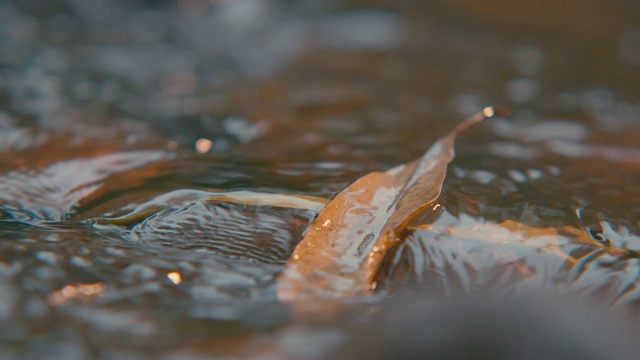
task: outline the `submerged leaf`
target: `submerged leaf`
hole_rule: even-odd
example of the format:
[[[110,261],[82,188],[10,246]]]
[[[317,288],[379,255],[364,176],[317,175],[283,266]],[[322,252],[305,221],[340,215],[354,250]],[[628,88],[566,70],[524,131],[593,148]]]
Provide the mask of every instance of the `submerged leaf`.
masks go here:
[[[128,226],[139,222],[153,215],[174,203],[190,200],[196,200],[212,202],[221,202],[241,204],[247,206],[267,206],[287,208],[309,210],[316,212],[320,212],[329,201],[327,199],[318,197],[301,195],[293,195],[247,191],[211,192],[195,190],[176,190],[158,197],[131,212],[121,216],[109,218],[101,218],[96,221],[98,224],[109,225]]]
[[[492,244],[518,244],[533,247],[541,253],[549,254],[565,260],[567,265],[570,269],[576,263],[577,259],[569,254],[569,251],[563,250],[568,244],[593,249],[600,249],[604,246],[594,239],[584,230],[569,225],[556,228],[549,227],[545,228],[528,226],[512,220],[507,220],[499,223],[468,221],[460,221],[460,224],[435,227],[429,223],[409,228],[413,231],[421,231],[426,230],[437,234],[453,236],[463,239],[474,239]]]
[[[465,120],[452,131],[438,141],[419,159],[404,165],[397,166],[383,173],[377,172],[371,173],[359,179],[336,196],[311,224],[279,278],[277,288],[279,298],[286,300],[329,298],[339,298],[370,293],[376,286],[374,278],[386,254],[401,238],[403,230],[427,210],[436,211],[439,206],[436,201],[440,195],[447,167],[454,157],[454,142],[456,135],[470,126],[484,119],[495,115],[494,108],[486,108],[481,112]]]
[[[267,193],[263,193],[248,191],[235,191],[225,193],[213,194],[207,199],[211,202],[225,202],[236,203],[251,206],[267,206],[309,210],[320,212],[330,201],[320,197],[301,195]]]

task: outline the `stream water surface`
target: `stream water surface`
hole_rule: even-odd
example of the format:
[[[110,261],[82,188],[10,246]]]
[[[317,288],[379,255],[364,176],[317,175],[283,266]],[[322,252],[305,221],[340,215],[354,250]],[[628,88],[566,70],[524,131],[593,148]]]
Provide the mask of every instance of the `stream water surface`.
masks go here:
[[[630,0],[545,0],[526,5],[507,1],[284,1],[270,0],[201,1],[16,0],[0,3],[0,358],[86,359],[323,358],[382,313],[393,310],[393,297],[438,303],[483,296],[542,292],[598,302],[602,313],[621,308],[635,325],[640,304],[640,97],[640,5]],[[467,116],[490,104],[510,106],[514,116],[489,120],[458,137],[457,156],[449,168],[442,195],[443,213],[421,226],[389,255],[379,275],[379,286],[374,296],[353,300],[342,315],[325,321],[301,319],[276,298],[275,281],[316,211],[208,200],[211,194],[235,191],[330,198],[367,172],[382,171],[415,158]],[[126,223],[103,221],[137,211],[143,215]]]

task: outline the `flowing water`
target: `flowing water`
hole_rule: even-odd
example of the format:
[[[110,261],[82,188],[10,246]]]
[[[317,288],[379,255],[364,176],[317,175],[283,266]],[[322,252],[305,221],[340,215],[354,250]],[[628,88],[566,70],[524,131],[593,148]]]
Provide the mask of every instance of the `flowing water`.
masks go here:
[[[435,301],[540,290],[602,301],[602,311],[614,307],[637,313],[640,257],[640,6],[631,0],[542,1],[526,5],[503,1],[368,2],[364,1],[130,1],[18,0],[0,3],[0,340],[0,358],[86,359],[242,357],[321,358],[348,338],[354,324],[366,324],[397,293]],[[316,211],[210,200],[211,195],[229,191],[331,197],[364,174],[385,169],[416,158],[466,116],[489,104],[510,106],[513,118],[490,120],[459,137],[456,157],[445,179],[442,215],[428,220],[389,255],[379,276],[380,286],[373,297],[355,300],[340,318],[320,323],[300,319],[277,299],[274,282]],[[140,215],[121,222],[108,220],[133,212]]]

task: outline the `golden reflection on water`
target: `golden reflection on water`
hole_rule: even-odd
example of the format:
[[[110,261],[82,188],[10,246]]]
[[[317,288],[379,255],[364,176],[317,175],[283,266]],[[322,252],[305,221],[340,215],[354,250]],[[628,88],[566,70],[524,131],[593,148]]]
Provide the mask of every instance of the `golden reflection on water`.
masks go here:
[[[181,283],[182,282],[182,278],[180,273],[176,271],[172,271],[167,274],[167,278],[176,285]]]
[[[80,284],[72,285],[70,284],[65,286],[59,290],[54,291],[48,294],[46,298],[47,304],[55,307],[64,305],[73,300],[79,300],[83,302],[87,302],[92,300],[95,298],[104,296],[107,288],[106,284],[101,282],[90,284]]]
[[[212,147],[213,143],[210,139],[201,138],[196,141],[195,146],[197,152],[203,154],[208,152]]]

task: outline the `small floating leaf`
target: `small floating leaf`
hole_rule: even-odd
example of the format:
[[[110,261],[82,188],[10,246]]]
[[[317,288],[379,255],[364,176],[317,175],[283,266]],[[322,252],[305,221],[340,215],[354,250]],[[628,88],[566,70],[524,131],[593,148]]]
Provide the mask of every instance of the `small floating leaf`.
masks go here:
[[[278,296],[283,300],[330,298],[339,298],[370,293],[375,287],[374,278],[386,254],[401,238],[403,230],[426,211],[435,211],[439,206],[436,201],[440,195],[447,167],[454,157],[454,142],[456,135],[470,126],[486,118],[496,115],[496,110],[490,107],[460,123],[455,129],[435,143],[421,158],[407,164],[395,167],[385,172],[373,172],[359,179],[336,196],[311,224],[279,278],[277,285]]]

